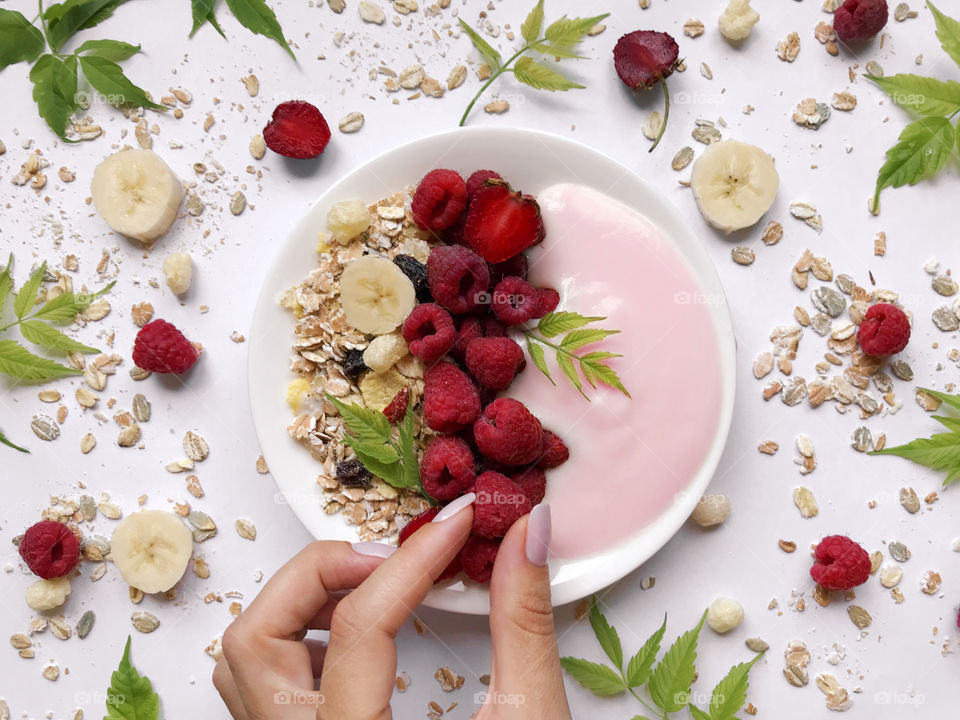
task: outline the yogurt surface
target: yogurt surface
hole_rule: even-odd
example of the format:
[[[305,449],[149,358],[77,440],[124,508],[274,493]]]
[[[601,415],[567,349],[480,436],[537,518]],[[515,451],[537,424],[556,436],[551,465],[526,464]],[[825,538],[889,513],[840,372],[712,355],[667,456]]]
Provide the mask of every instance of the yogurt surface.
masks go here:
[[[721,411],[722,381],[718,360],[718,339],[709,308],[692,270],[674,245],[638,212],[587,186],[559,183],[537,194],[547,232],[545,243],[529,252],[531,284],[557,288],[561,297],[558,309],[607,318],[590,326],[622,331],[577,353],[605,350],[623,355],[610,361],[632,398],[605,386],[583,387],[591,401],[584,399],[556,366],[553,351],[547,347],[547,359],[556,387],[528,360],[527,368],[514,382],[507,394],[525,403],[546,427],[558,433],[570,448],[570,461],[547,472],[547,495],[553,514],[552,556],[560,558],[578,558],[607,550],[639,532],[669,507],[695,476],[710,450]]]

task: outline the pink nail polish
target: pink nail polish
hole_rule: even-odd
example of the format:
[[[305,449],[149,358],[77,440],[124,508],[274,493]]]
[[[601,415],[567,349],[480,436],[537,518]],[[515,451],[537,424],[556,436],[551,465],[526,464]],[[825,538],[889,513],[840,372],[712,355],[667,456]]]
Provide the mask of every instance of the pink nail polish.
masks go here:
[[[451,517],[468,506],[472,505],[476,498],[475,494],[471,492],[458,498],[442,508],[438,514],[433,518],[432,522],[436,523],[441,522]]]
[[[540,567],[545,566],[547,562],[551,537],[551,515],[549,505],[545,503],[541,503],[534,507],[529,515],[526,533],[526,556],[530,563]]]
[[[373,557],[388,558],[397,550],[396,546],[386,544],[377,542],[358,542],[352,544],[352,549],[359,554]]]

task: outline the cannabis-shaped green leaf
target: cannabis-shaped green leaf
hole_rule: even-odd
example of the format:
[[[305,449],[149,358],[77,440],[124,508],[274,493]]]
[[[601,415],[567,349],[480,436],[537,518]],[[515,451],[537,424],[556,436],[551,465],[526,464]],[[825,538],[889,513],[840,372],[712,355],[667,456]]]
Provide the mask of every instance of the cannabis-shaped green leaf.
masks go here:
[[[615,388],[630,398],[630,395],[617,374],[606,362],[621,355],[607,351],[595,351],[582,354],[576,352],[582,348],[601,341],[619,331],[584,327],[590,323],[602,321],[605,317],[586,317],[573,312],[561,311],[548,313],[541,318],[536,328],[524,330],[528,350],[534,365],[555,384],[546,361],[544,346],[553,349],[558,366],[571,383],[585,398],[589,399],[584,391],[583,379],[594,389],[599,384]],[[561,340],[556,339],[561,333],[566,333]]]
[[[131,640],[129,636],[118,669],[112,673],[110,685],[107,690],[106,708],[107,714],[103,720],[156,720],[159,715],[159,697],[153,690],[150,680],[139,673],[130,661],[130,652]]]
[[[521,25],[522,47],[504,62],[500,53],[463,19],[458,17],[460,26],[491,67],[491,75],[469,103],[460,121],[460,126],[464,125],[477,100],[498,77],[505,73],[513,73],[516,80],[535,89],[554,91],[563,91],[585,88],[544,64],[533,60],[528,53],[533,52],[554,58],[579,58],[576,48],[592,28],[605,18],[607,14],[583,18],[571,18],[563,17],[542,30],[544,19],[544,0],[539,0]]]
[[[687,705],[691,687],[695,674],[695,665],[699,635],[706,617],[706,610],[697,625],[680,636],[668,650],[652,672],[649,684],[649,692],[656,705],[667,712],[675,712]]]
[[[226,0],[227,6],[242,25],[255,34],[264,36],[277,42],[292,58],[296,58],[286,39],[274,12],[263,0]],[[217,0],[191,0],[191,8],[193,24],[190,34],[191,38],[208,21],[221,36],[225,37],[224,33],[217,21],[215,15]]]
[[[22,447],[15,444],[4,436],[2,432],[0,432],[0,443],[18,451],[29,455],[30,451]]]
[[[45,46],[43,34],[19,12],[0,8],[0,70],[9,65],[24,61],[34,61],[43,50]]]
[[[874,196],[870,208],[875,215],[880,211],[879,197],[884,188],[916,184],[937,174],[944,166],[960,142],[960,122],[956,126],[950,121],[960,110],[960,83],[929,78],[912,74],[899,74],[889,77],[865,76],[885,91],[897,105],[922,117],[906,126],[899,138],[899,143],[886,152],[886,160],[878,174]],[[928,2],[929,7],[935,18],[937,36],[948,55],[960,66],[960,22],[945,15]]]
[[[396,432],[382,412],[357,405],[349,405],[328,394],[327,398],[339,409],[345,425],[344,442],[353,449],[357,458],[370,473],[395,487],[414,489],[428,497],[421,484],[416,449],[412,396],[408,401],[406,413],[397,425]]]
[[[946,427],[949,432],[933,434],[930,438],[919,438],[902,445],[871,452],[870,455],[895,455],[940,472],[946,472],[943,482],[944,487],[960,480],[960,418],[949,416],[931,416]],[[950,407],[960,410],[960,395],[954,395],[924,388],[920,389],[937,398]]]

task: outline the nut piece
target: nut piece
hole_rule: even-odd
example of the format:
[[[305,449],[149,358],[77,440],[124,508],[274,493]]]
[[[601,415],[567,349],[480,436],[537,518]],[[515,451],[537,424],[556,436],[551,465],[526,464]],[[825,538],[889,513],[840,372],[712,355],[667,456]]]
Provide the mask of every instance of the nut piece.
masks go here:
[[[192,260],[190,254],[183,252],[178,253],[173,253],[167,256],[164,261],[162,267],[165,277],[166,283],[173,293],[177,295],[183,295],[188,291],[192,280]]]
[[[731,510],[731,504],[729,498],[723,494],[712,494],[701,497],[696,507],[691,514],[691,519],[700,526],[705,528],[710,527],[714,527],[722,523],[729,517]]]
[[[740,603],[730,598],[719,597],[710,606],[707,613],[707,624],[717,633],[724,634],[741,624],[744,618],[744,612]]]

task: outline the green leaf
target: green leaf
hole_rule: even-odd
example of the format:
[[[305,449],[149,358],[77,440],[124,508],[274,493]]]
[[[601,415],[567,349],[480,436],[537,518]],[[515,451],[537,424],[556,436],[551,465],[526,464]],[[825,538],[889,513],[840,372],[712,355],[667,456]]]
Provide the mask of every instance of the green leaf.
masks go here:
[[[715,687],[712,693],[709,706],[711,720],[735,720],[735,716],[746,701],[746,695],[749,685],[748,676],[753,665],[762,657],[764,653],[759,653],[749,662],[736,664],[728,673]]]
[[[943,14],[928,0],[927,4],[934,16],[936,24],[936,36],[940,41],[944,50],[959,66],[960,64],[960,21],[954,19]]]
[[[77,99],[77,84],[76,61],[73,55],[66,62],[48,53],[38,59],[31,69],[29,77],[33,85],[32,95],[38,107],[38,112],[53,132],[65,140],[66,127],[70,116],[79,106]]]
[[[589,373],[590,377],[594,378],[603,384],[618,390],[631,399],[632,397],[623,384],[617,373],[613,369],[599,361],[594,360],[591,356],[604,354],[602,353],[591,353],[580,358],[582,368],[585,374]]]
[[[14,302],[14,310],[18,319],[22,318],[26,315],[28,310],[35,304],[37,297],[46,269],[46,262],[44,261],[31,275],[29,279],[16,294]]]
[[[103,720],[156,720],[159,715],[159,697],[153,690],[150,680],[145,676],[140,675],[129,660],[131,641],[129,635],[118,669],[112,673],[110,686],[107,690],[107,698],[106,702],[107,714]]]
[[[385,415],[379,411],[353,404],[346,404],[328,394],[327,398],[336,406],[344,420],[349,433],[362,443],[375,442],[381,444],[389,443],[391,436],[390,424]]]
[[[42,322],[34,320],[20,322],[20,330],[24,338],[30,342],[44,347],[50,350],[66,352],[99,353],[98,349],[84,345],[54,328]]]
[[[500,53],[496,50],[471,27],[461,18],[458,18],[460,25],[467,34],[476,48],[480,51],[495,70],[499,69],[502,61]]]
[[[545,359],[544,347],[534,342],[532,338],[528,335],[526,339],[527,348],[532,362],[550,381],[554,386],[556,384],[551,375]]]
[[[521,34],[524,40],[528,43],[532,43],[539,39],[544,16],[543,4],[543,0],[538,0],[537,4],[533,8],[524,21],[521,27]]]
[[[8,296],[12,288],[12,281],[11,270],[14,259],[12,252],[9,256],[7,264],[0,273],[0,311],[2,311],[5,304],[6,297]]]
[[[584,86],[574,82],[545,66],[534,61],[528,55],[517,60],[514,66],[513,71],[517,80],[536,89],[542,89],[552,91],[566,91],[572,89],[583,89]]]
[[[58,324],[64,324],[72,321],[76,315],[86,309],[92,301],[109,292],[114,286],[116,282],[111,282],[101,290],[91,295],[71,293],[63,293],[48,301],[32,316],[36,319]]]
[[[626,675],[627,685],[632,688],[641,686],[647,682],[650,676],[650,671],[659,652],[660,646],[666,627],[666,614],[662,624],[646,641],[639,651],[632,657],[628,663]]]
[[[357,458],[369,472],[395,487],[402,487],[403,479],[401,475],[401,469],[396,461],[384,462],[374,455],[366,452],[367,448],[357,443],[355,439],[348,435],[344,435],[344,440],[354,451]]]
[[[667,651],[652,673],[648,686],[651,697],[656,704],[666,712],[677,712],[687,704],[694,676],[698,637],[706,616],[706,610],[701,617],[697,626],[681,635]]]
[[[595,596],[591,603],[589,620],[597,639],[604,651],[613,663],[615,668],[622,671],[623,663],[623,655],[621,641],[617,632],[609,623],[599,608]]]
[[[623,692],[627,689],[622,678],[612,669],[607,666],[591,662],[583,659],[570,657],[562,657],[560,661],[563,668],[578,682],[584,687],[601,696],[612,696]]]
[[[942,117],[927,117],[907,125],[899,137],[900,142],[885,153],[887,158],[878,175],[873,205],[874,215],[879,211],[879,195],[884,188],[915,184],[936,174],[945,164],[953,152],[955,143],[954,129],[949,120]]]
[[[952,432],[960,432],[960,418],[935,415],[931,417],[939,422],[946,427]]]
[[[112,15],[113,11],[128,0],[66,0],[65,2],[48,7],[44,13],[44,20],[47,27],[47,38],[51,48],[55,52],[60,50],[63,46],[77,31],[93,27]]]
[[[2,432],[0,432],[0,443],[23,453],[29,454],[31,452],[26,449],[15,444],[4,436]]]
[[[554,45],[572,47],[580,43],[590,29],[609,15],[608,13],[599,16],[583,18],[568,18],[564,16],[550,25],[545,32],[545,37]]]
[[[585,329],[581,329],[572,331],[566,335],[559,346],[568,351],[575,350],[586,345],[595,343],[600,341],[611,335],[618,334],[619,330]]]
[[[413,408],[413,396],[408,399],[408,406],[404,416],[398,425],[398,438],[400,450],[400,460],[404,487],[420,489],[426,495],[421,485],[415,439],[415,426]]]
[[[79,57],[80,66],[89,82],[106,100],[111,105],[115,107],[126,104],[134,106],[160,110],[167,110],[164,106],[152,102],[147,96],[145,91],[131,82],[125,75],[121,67],[116,63],[104,57],[88,55]]]
[[[574,312],[560,311],[548,313],[542,317],[538,323],[538,329],[545,337],[549,338],[554,337],[562,333],[582,327],[592,322],[605,320],[605,317],[588,317],[582,316]]]
[[[926,116],[949,116],[960,110],[960,83],[953,81],[944,81],[912,74],[900,74],[883,77],[868,75],[864,76],[876,84],[888,94],[896,105]]]
[[[262,0],[226,0],[227,5],[241,24],[253,33],[273,39],[287,51],[293,59],[296,59],[295,55],[284,37],[282,29],[272,9]]]
[[[215,11],[216,0],[191,0],[192,6],[192,11],[193,25],[189,35],[191,38],[205,23],[209,22],[220,35],[225,38],[226,36],[216,20]]]
[[[529,48],[544,55],[551,56],[555,58],[559,58],[582,59],[583,56],[578,53],[574,48],[560,45],[555,45],[548,43],[534,43]]]
[[[81,374],[81,371],[61,365],[51,360],[33,354],[13,340],[0,340],[0,372],[15,378],[30,381],[46,381],[70,375]]]
[[[86,54],[105,58],[117,62],[124,60],[140,52],[142,46],[134,45],[120,41],[108,39],[103,39],[99,40],[90,40],[85,42],[76,50],[76,54]]]
[[[44,51],[45,43],[41,31],[28,21],[20,12],[0,8],[0,70],[9,65],[24,61],[33,61]]]
[[[694,720],[712,720],[710,715],[691,703],[687,705],[689,711]]]
[[[582,386],[582,382],[574,365],[572,356],[562,352],[557,352],[556,357],[558,365],[574,386],[585,398],[587,397],[583,391]]]
[[[939,472],[946,472],[947,475],[943,482],[944,487],[960,479],[960,433],[951,432],[935,434],[929,438],[918,438],[906,444],[870,452],[869,455],[893,455],[901,457]]]

